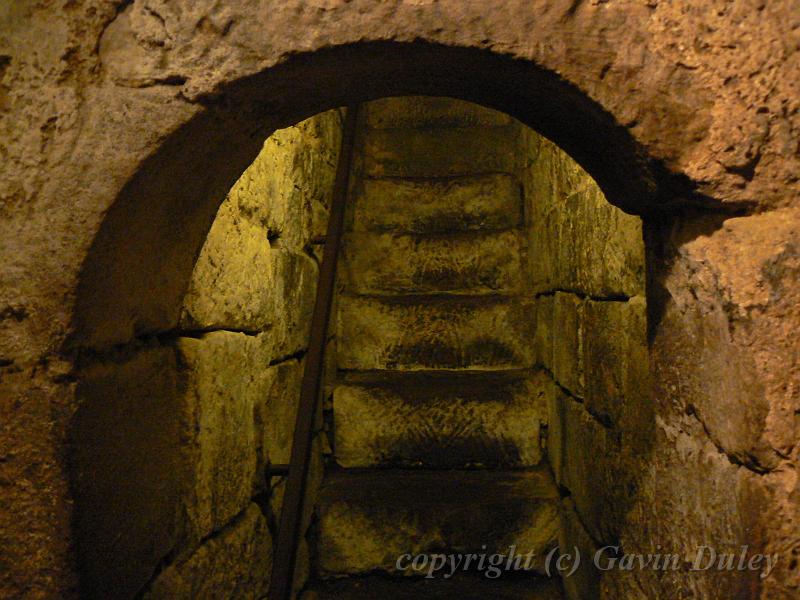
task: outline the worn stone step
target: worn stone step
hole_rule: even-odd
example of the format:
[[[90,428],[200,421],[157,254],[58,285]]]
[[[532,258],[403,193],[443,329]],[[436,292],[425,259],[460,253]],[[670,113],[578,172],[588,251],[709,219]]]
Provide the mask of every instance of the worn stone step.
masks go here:
[[[546,420],[546,394],[551,384],[547,375],[538,371],[478,372],[377,372],[350,374],[335,388],[333,397],[336,462],[344,467],[407,466],[435,468],[535,466],[540,460],[540,424]]]
[[[549,471],[540,468],[528,471],[343,470],[329,472],[321,489],[317,506],[319,575],[323,577],[380,571],[388,573],[413,574],[415,568],[406,564],[411,558],[398,561],[402,556],[435,553],[501,554],[513,557],[526,556],[513,564],[521,570],[540,571],[547,553],[557,545],[558,523],[558,493]]]
[[[517,173],[520,155],[520,126],[513,124],[508,126],[496,127],[448,128],[432,130],[408,129],[370,130],[364,135],[362,165],[363,177],[432,178],[494,173]]]
[[[506,125],[512,123],[512,118],[507,114],[465,101],[444,97],[411,96],[383,98],[363,104],[367,127],[375,129],[411,128],[421,129],[428,128]]]
[[[560,600],[564,598],[560,580],[533,576],[491,578],[482,576],[458,574],[449,578],[391,578],[377,575],[337,579],[313,583],[300,600],[374,600],[378,598],[386,600]]]
[[[522,209],[521,188],[514,176],[506,174],[490,174],[442,180],[363,179],[355,187],[351,196],[353,218],[349,226],[354,231],[378,231],[416,233],[439,233],[444,232],[507,229],[519,226],[522,222]]]
[[[524,297],[446,295],[385,297],[341,295],[339,299],[338,336],[338,367],[347,370],[481,369],[527,368],[533,365],[532,341],[535,329],[535,313],[533,300]]]
[[[475,232],[451,234],[418,234],[402,235],[387,233],[364,233],[350,232],[345,238],[342,264],[343,280],[350,293],[368,294],[393,293],[425,293],[445,291],[472,293],[512,293],[518,291],[523,279],[521,271],[523,241],[518,230],[496,232]]]

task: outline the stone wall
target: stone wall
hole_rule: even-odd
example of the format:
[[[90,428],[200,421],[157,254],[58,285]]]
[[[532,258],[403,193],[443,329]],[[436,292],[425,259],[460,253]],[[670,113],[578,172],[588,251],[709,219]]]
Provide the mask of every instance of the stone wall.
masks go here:
[[[720,496],[696,494],[713,478],[726,493],[726,506],[747,506],[756,495],[740,493],[752,483],[766,492],[756,511],[765,524],[765,545],[782,556],[779,566],[749,597],[796,598],[800,588],[797,415],[800,410],[798,240],[800,214],[797,8],[795,0],[592,2],[498,0],[494,2],[402,2],[329,0],[321,9],[305,0],[267,0],[223,4],[215,1],[175,2],[84,0],[77,2],[4,2],[0,11],[0,301],[0,493],[7,510],[0,513],[0,596],[68,597],[74,593],[73,505],[65,459],[75,409],[77,357],[112,343],[136,346],[133,333],[171,331],[202,240],[225,192],[255,156],[268,132],[332,107],[387,95],[435,93],[479,101],[510,113],[543,132],[578,159],[609,194],[609,200],[646,218],[650,325],[655,404],[663,421],[655,440],[670,460],[671,477],[652,477],[657,493],[642,497],[641,513],[665,528],[694,534],[706,525],[703,515],[718,514]],[[735,531],[750,524],[734,515],[721,530]],[[672,583],[689,585],[691,573],[677,573]],[[720,590],[713,580],[705,582],[709,596]]]
[[[641,219],[627,214],[609,204],[593,179],[557,146],[528,129],[524,144],[528,161],[523,180],[528,236],[528,264],[532,297],[536,297],[536,328],[534,348],[537,360],[549,376],[547,454],[562,494],[560,539],[562,552],[573,552],[576,546],[583,558],[579,572],[563,581],[569,598],[577,599],[599,597],[599,573],[590,564],[595,548],[616,542],[636,493],[637,461],[645,452],[652,433],[646,320],[644,244]]]
[[[282,491],[282,479],[265,480],[265,465],[288,462],[318,269],[318,253],[324,237],[341,137],[341,113],[335,109],[273,134],[224,200],[197,260],[176,331],[141,338],[136,346],[92,361],[83,369],[79,391],[83,403],[77,413],[73,444],[79,557],[85,592],[93,597],[130,597],[144,590],[146,598],[264,597],[269,583],[271,548]],[[310,481],[312,493],[321,478],[321,447],[318,443]],[[308,551],[300,551],[297,586],[307,574]]]

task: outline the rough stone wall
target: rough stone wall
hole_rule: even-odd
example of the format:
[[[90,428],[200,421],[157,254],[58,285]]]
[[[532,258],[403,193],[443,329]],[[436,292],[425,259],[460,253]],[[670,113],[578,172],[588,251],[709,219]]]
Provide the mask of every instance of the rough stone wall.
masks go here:
[[[581,569],[563,581],[569,599],[600,597],[600,573],[590,564],[596,548],[616,543],[636,491],[637,461],[645,451],[652,432],[652,420],[646,322],[644,243],[641,218],[626,214],[609,203],[592,178],[552,142],[528,130],[524,146],[528,162],[523,183],[529,239],[528,269],[532,294],[536,299],[536,330],[534,347],[538,361],[549,375],[547,455],[562,494],[560,543],[563,553],[578,548],[582,558]]]
[[[694,543],[719,504],[699,492],[714,480],[729,504],[747,508],[762,523],[766,547],[783,557],[772,575],[742,595],[794,599],[800,590],[797,413],[800,409],[797,264],[798,232],[798,14],[795,0],[575,2],[571,0],[472,2],[262,0],[244,3],[81,0],[32,2],[13,1],[0,4],[0,271],[0,492],[7,511],[0,512],[0,587],[12,597],[22,588],[32,597],[68,596],[76,581],[71,539],[72,503],[65,458],[76,401],[76,356],[87,350],[135,344],[136,333],[174,330],[198,249],[226,191],[256,155],[268,131],[332,107],[384,95],[416,93],[450,94],[503,109],[547,134],[586,167],[614,203],[645,215],[654,400],[661,420],[654,438],[672,474],[651,470],[651,491],[640,499],[643,547],[670,527]],[[649,583],[669,594],[688,585],[690,574],[681,572]],[[722,531],[752,526],[734,514]],[[708,597],[717,594],[713,581],[705,582]]]
[[[130,597],[144,589],[146,598],[264,597],[271,567],[271,542],[280,504],[282,479],[265,482],[265,465],[288,462],[318,269],[316,255],[323,238],[340,143],[341,114],[332,110],[273,134],[223,202],[197,260],[178,328],[165,337],[141,339],[140,347],[92,362],[82,371],[79,391],[82,401],[74,437],[78,547],[86,592],[94,597]],[[321,476],[321,455],[317,451],[310,476],[312,493]],[[306,578],[308,553],[300,552],[297,586]]]

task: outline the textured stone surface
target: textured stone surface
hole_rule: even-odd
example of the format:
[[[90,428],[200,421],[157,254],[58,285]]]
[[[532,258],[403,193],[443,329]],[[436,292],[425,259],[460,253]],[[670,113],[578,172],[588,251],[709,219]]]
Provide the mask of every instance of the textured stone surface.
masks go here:
[[[552,362],[548,365],[558,383],[569,390],[572,394],[582,398],[584,394],[585,382],[583,349],[584,339],[592,334],[585,331],[584,318],[585,301],[574,295],[560,292],[556,292],[553,298],[552,321],[550,328],[552,332]]]
[[[572,501],[568,498],[561,501],[559,508],[559,551],[570,558],[564,560],[561,574],[565,597],[571,599],[587,599],[600,597],[600,582],[601,574],[594,564],[595,554],[599,548],[597,544],[586,531]],[[572,567],[576,567],[574,573],[570,573]],[[616,596],[606,596],[612,599]],[[576,566],[575,560],[579,561]]]
[[[338,353],[339,367],[344,369],[497,368],[514,368],[532,366],[532,351],[529,341],[535,326],[535,315],[532,301],[520,299],[473,297],[407,297],[384,298],[347,296],[340,299],[340,323]]]
[[[369,576],[357,579],[335,580],[315,584],[303,595],[301,600],[372,600],[376,598],[383,598],[387,600],[415,600],[422,598],[429,600],[450,600],[457,598],[464,600],[484,600],[489,597],[495,600],[559,600],[563,597],[559,581],[527,576],[509,580],[505,578],[491,578],[458,574],[452,578],[445,579],[441,576],[435,579],[416,578],[388,579],[378,576]]]
[[[188,451],[191,456],[195,473],[192,492],[187,501],[187,512],[195,536],[199,539],[220,528],[246,507],[253,493],[258,456],[254,412],[261,390],[254,382],[260,375],[257,339],[243,334],[226,332],[213,332],[200,339],[181,338],[178,345],[185,368],[188,403],[186,430]]]
[[[255,332],[270,329],[286,340],[286,344],[296,347],[299,339],[304,341],[307,336],[309,316],[313,307],[317,278],[317,267],[315,261],[307,255],[271,248],[262,230],[255,228],[246,233],[239,229],[229,229],[217,237],[213,228],[206,246],[207,254],[201,255],[184,306],[181,327],[190,330],[234,329]]]
[[[352,227],[359,231],[389,231],[423,233],[439,233],[455,231],[488,230],[506,229],[520,225],[522,221],[522,201],[519,187],[513,177],[507,173],[439,180],[366,179],[356,186],[352,196],[353,212]]]
[[[300,395],[300,390],[304,364],[302,360],[291,359],[273,366],[265,367],[255,371],[254,375],[264,381],[264,387],[255,400],[257,431],[261,434],[261,463],[288,464]]]
[[[528,121],[579,158],[615,202],[634,210],[659,204],[757,205],[760,210],[724,226],[680,234],[681,226],[707,219],[691,211],[679,218],[670,251],[660,255],[660,238],[670,238],[677,208],[651,227],[649,275],[657,287],[668,280],[679,310],[701,313],[725,308],[719,324],[730,332],[725,346],[764,383],[765,431],[769,447],[779,452],[777,468],[766,464],[769,495],[762,504],[770,548],[795,548],[797,527],[796,474],[797,281],[794,253],[798,195],[796,6],[793,1],[598,3],[500,1],[496,3],[328,2],[323,10],[308,10],[306,1],[264,1],[221,6],[217,3],[117,3],[94,1],[85,5],[5,3],[1,17],[0,70],[2,173],[0,370],[3,388],[2,471],[4,504],[12,506],[3,544],[2,594],[75,595],[74,563],[66,536],[72,506],[63,455],[75,402],[75,387],[65,380],[75,361],[60,351],[72,328],[83,343],[95,347],[128,342],[140,332],[173,329],[199,247],[223,194],[256,154],[263,138],[252,133],[286,124],[338,103],[395,93],[445,93],[489,102]],[[661,347],[659,340],[679,337],[686,320],[660,320],[655,309],[651,326],[656,370],[695,363],[696,339]],[[764,583],[764,598],[795,597],[800,576],[788,566]],[[660,412],[692,402],[693,388],[662,386],[654,401]],[[726,371],[727,386],[737,387],[740,370]],[[256,85],[233,85],[256,73]],[[675,473],[690,473],[684,464],[674,463]],[[673,257],[691,269],[673,269]]]
[[[647,552],[656,543],[665,552],[678,554],[685,561],[693,562],[701,545],[711,546],[719,553],[732,553],[739,557],[743,546],[747,547],[749,557],[765,551],[762,539],[764,511],[775,480],[773,475],[762,476],[734,463],[710,441],[704,438],[702,427],[692,416],[683,414],[667,421],[659,419],[648,454],[652,458],[639,483],[639,499],[628,512],[629,525],[619,541],[627,553]],[[795,591],[788,587],[774,594],[770,591],[781,569],[791,570],[792,551],[766,547],[766,552],[777,553],[777,565],[768,577],[760,578],[765,569],[724,571],[713,570],[684,573],[682,569],[657,572],[648,569],[623,572],[616,570],[604,575],[601,582],[603,597],[631,599],[640,597],[641,589],[658,589],[667,597],[734,597],[791,598]],[[656,518],[665,512],[675,516],[669,519]]]
[[[588,413],[583,405],[568,397],[560,389],[555,389],[550,397],[549,425],[547,445],[549,458],[557,483],[569,492],[583,523],[595,540],[611,540],[622,521],[631,500],[626,496],[631,492],[626,485],[635,475],[624,468],[632,465],[625,464],[618,432],[600,423]]]
[[[371,234],[347,234],[342,259],[342,279],[352,293],[395,293],[412,292],[419,293],[448,291],[474,293],[512,293],[518,290],[522,281],[521,263],[524,258],[522,241],[515,231],[498,233],[473,233],[425,235]]]
[[[278,130],[267,139],[258,155],[233,186],[222,205],[243,218],[260,227],[269,238],[286,249],[300,251],[314,238],[324,234],[327,210],[330,205],[336,168],[341,141],[341,116],[337,109],[320,114],[285,129]]]
[[[148,600],[187,600],[221,598],[256,600],[264,597],[268,590],[272,558],[270,534],[266,522],[257,505],[251,503],[238,518],[193,552],[189,557],[170,566],[160,573],[143,597]]]
[[[511,125],[504,127],[491,128],[483,127],[438,130],[434,136],[428,131],[412,129],[374,130],[365,137],[363,156],[363,172],[366,177],[393,177],[418,178],[515,172],[519,155],[517,151],[519,125]]]
[[[533,568],[541,568],[543,556],[557,543],[557,491],[548,473],[542,470],[516,473],[497,473],[481,471],[383,471],[330,474],[321,491],[319,506],[319,540],[320,570],[324,574],[364,573],[375,570],[396,573],[398,557],[405,553],[444,552],[509,552],[508,547],[515,544],[517,554],[534,553]]]
[[[548,140],[529,133],[525,138],[530,163],[523,178],[526,202],[530,216],[529,239],[530,247],[529,258],[533,292],[554,290],[579,291],[584,294],[599,297],[632,296],[644,293],[644,248],[641,220],[608,203],[594,181],[572,158]]]
[[[499,467],[533,466],[540,461],[539,425],[547,419],[543,387],[550,384],[545,375],[536,373],[402,374],[381,373],[362,377],[350,376],[334,390],[335,438],[335,454],[338,464],[346,468],[396,465],[455,468],[468,466]]]
[[[604,302],[586,301],[583,312],[585,336],[582,345],[582,360],[585,382],[585,404],[589,410],[623,429],[631,431],[643,429],[641,418],[645,404],[650,402],[649,369],[646,329],[646,307],[643,297],[636,297],[627,302]]]

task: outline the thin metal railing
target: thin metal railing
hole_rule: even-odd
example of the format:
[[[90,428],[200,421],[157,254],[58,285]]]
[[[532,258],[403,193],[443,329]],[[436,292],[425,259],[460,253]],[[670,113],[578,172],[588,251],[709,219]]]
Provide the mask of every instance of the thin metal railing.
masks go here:
[[[334,294],[337,262],[341,243],[356,129],[357,106],[347,107],[330,211],[311,327],[289,465],[276,465],[267,476],[286,472],[287,476],[276,540],[273,549],[273,562],[268,600],[291,600],[298,545],[303,534],[302,523],[315,421],[324,371],[324,356]]]

